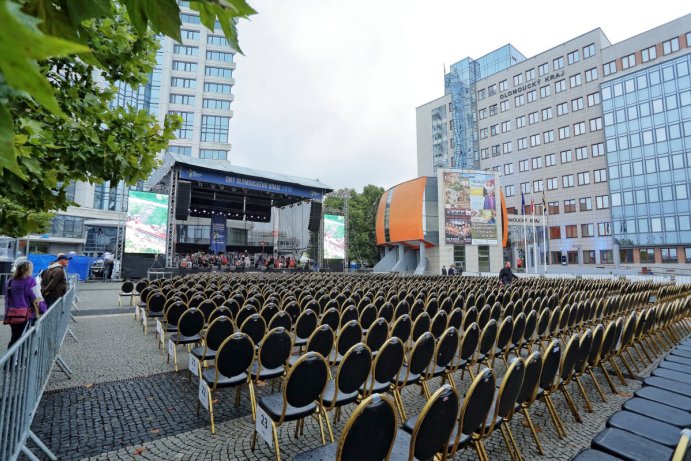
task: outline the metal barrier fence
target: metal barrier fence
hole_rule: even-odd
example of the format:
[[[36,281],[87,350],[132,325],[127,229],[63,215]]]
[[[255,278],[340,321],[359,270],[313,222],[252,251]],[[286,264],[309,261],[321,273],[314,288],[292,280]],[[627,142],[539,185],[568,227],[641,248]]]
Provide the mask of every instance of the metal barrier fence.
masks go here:
[[[556,273],[538,274],[518,272],[514,274],[521,278],[540,278],[542,277],[550,279],[575,279],[579,278],[584,279],[598,280],[625,279],[631,282],[646,281],[650,281],[660,283],[687,284],[691,283],[691,276],[669,275],[646,275],[624,274],[596,274],[582,273],[574,274]],[[463,276],[476,277],[491,277],[498,278],[498,273],[480,272],[464,272]]]
[[[16,460],[21,452],[32,461],[39,460],[26,446],[27,439],[31,439],[51,460],[57,460],[55,456],[38,438],[31,430],[31,425],[49,378],[53,365],[56,364],[69,375],[69,369],[59,356],[59,352],[67,332],[73,304],[77,298],[77,277],[70,277],[68,290],[64,297],[54,303],[47,312],[38,319],[9,350],[0,357],[0,460]]]

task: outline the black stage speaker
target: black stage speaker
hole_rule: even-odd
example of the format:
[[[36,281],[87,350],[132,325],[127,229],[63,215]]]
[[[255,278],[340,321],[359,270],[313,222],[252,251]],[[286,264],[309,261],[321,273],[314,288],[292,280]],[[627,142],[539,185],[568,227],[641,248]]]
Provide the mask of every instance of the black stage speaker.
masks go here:
[[[191,202],[191,183],[188,181],[179,181],[177,187],[176,207],[175,212],[175,220],[187,220],[189,214],[189,210]]]
[[[311,202],[310,217],[308,226],[308,230],[312,232],[318,232],[320,228],[321,221],[322,207],[322,203],[318,202]]]

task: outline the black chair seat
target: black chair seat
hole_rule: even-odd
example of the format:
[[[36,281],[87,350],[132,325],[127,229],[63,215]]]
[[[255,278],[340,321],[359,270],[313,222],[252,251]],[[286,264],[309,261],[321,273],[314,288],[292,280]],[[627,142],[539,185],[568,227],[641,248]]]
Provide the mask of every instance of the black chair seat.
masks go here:
[[[336,383],[334,379],[328,381],[324,390],[323,395],[323,400],[324,406],[329,407],[334,403],[334,395],[336,391]],[[358,395],[357,391],[349,393],[344,393],[339,391],[335,402],[337,406],[342,406],[357,401]]]
[[[686,349],[681,349],[677,347],[674,347],[670,352],[671,355],[674,355],[683,357],[689,359],[691,359],[691,351]]]
[[[447,370],[447,367],[441,367],[437,365],[435,365],[435,367],[433,371],[431,376],[433,377],[437,377],[441,376],[445,374]]]
[[[160,312],[150,312],[146,313],[147,318],[160,318],[164,317],[164,313],[162,311]]]
[[[293,344],[294,347],[298,347],[306,345],[308,341],[308,338],[300,338],[296,337]]]
[[[680,435],[680,429],[675,426],[632,412],[621,410],[613,414],[607,421],[607,426],[617,428],[645,438],[657,443],[673,448],[677,445]]]
[[[652,376],[656,376],[669,379],[674,381],[678,381],[684,383],[691,383],[691,374],[686,373],[669,369],[662,368],[658,368],[652,371]]]
[[[407,382],[405,379],[408,371],[407,368],[404,364],[398,374],[393,381],[397,384],[395,385],[401,386],[405,384],[414,384],[419,382],[421,375],[417,373],[410,373],[407,378]]]
[[[413,430],[416,423],[419,415],[415,415],[407,420],[405,422],[401,427],[401,429],[412,435]]]
[[[274,421],[278,421],[280,419],[283,409],[283,393],[276,393],[260,398],[258,404]],[[303,418],[312,414],[316,408],[316,402],[312,402],[304,407],[297,408],[287,404],[284,421],[292,421]]]
[[[227,377],[223,375],[219,375],[218,380],[217,387],[221,388],[228,387],[234,387],[242,384],[247,381],[247,374],[243,372],[243,373],[233,377]],[[202,371],[202,377],[209,385],[213,385],[216,377],[216,369],[206,369]]]
[[[333,443],[328,445],[319,447],[302,453],[297,454],[293,459],[293,461],[331,461],[336,459],[336,455],[337,451],[338,443]]]
[[[592,448],[602,451],[625,460],[632,461],[669,460],[673,453],[672,449],[663,445],[658,444],[647,439],[617,428],[607,428],[596,435],[593,439],[591,444]]]
[[[190,336],[184,336],[177,333],[176,333],[172,335],[171,335],[170,339],[178,344],[195,344],[200,342],[202,338],[198,335]]]
[[[178,331],[178,330],[177,326],[175,326],[167,325],[165,328],[165,332],[168,333],[174,333]]]
[[[284,374],[285,368],[281,366],[272,369],[262,368],[258,375],[257,373],[259,366],[257,362],[254,362],[251,369],[251,379],[254,380],[260,379],[261,380],[266,380],[276,378],[281,376]]]
[[[382,383],[375,380],[372,390],[372,393],[383,393],[389,390],[391,382]],[[366,392],[364,391],[368,391],[371,384],[371,378],[368,378],[365,382],[359,389],[360,394]]]
[[[622,458],[616,457],[601,451],[596,450],[591,448],[589,448],[582,451],[573,457],[571,461],[621,461]]]
[[[691,384],[684,383],[666,378],[655,376],[644,379],[644,385],[648,386],[652,386],[667,390],[682,395],[686,397],[691,397]]]
[[[472,434],[464,434],[462,433],[459,440],[458,448],[462,448],[468,445],[472,440]],[[449,439],[449,448],[452,448],[453,445],[457,436],[457,430],[458,426],[456,423]]]
[[[658,364],[658,368],[663,369],[673,370],[679,372],[684,373],[691,376],[691,365],[687,365],[675,362],[672,362],[664,360]]]
[[[667,405],[642,398],[635,397],[628,400],[623,404],[623,408],[628,411],[634,412],[675,426],[679,428],[684,428],[691,427],[691,413]]]
[[[196,347],[192,349],[191,354],[195,357],[200,360],[214,360],[216,356],[216,350],[207,349],[203,346],[199,346],[201,347]]]
[[[686,366],[691,366],[691,358],[687,358],[679,356],[671,355],[667,355],[663,361],[668,363],[670,362],[682,364]]]
[[[634,392],[635,396],[656,402],[665,404],[682,410],[691,412],[691,398],[685,397],[679,394],[666,390],[652,386],[648,386],[640,389]]]
[[[294,365],[301,356],[299,355],[292,355],[289,357],[288,364],[289,367]]]

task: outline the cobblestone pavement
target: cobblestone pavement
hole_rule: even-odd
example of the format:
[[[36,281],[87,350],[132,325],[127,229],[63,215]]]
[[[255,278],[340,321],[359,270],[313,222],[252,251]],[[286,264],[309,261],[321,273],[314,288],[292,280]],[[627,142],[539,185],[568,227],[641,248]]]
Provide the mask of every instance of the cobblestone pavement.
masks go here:
[[[200,416],[196,415],[197,381],[188,379],[186,351],[179,347],[178,360],[182,370],[176,373],[171,365],[167,365],[154,337],[155,326],[144,337],[140,324],[134,320],[131,311],[126,315],[96,315],[79,317],[72,327],[80,342],[66,338],[61,355],[75,372],[71,381],[55,370],[31,428],[56,454],[60,460],[183,460],[274,459],[273,451],[261,441],[254,453],[251,449],[252,423],[248,393],[243,390],[240,407],[234,407],[235,390],[224,390],[215,394],[216,434],[211,434],[208,414],[202,409]],[[522,416],[516,414],[511,426],[525,459],[566,460],[588,445],[593,436],[603,428],[606,420],[640,385],[640,381],[630,379],[627,388],[615,381],[621,393],[612,395],[599,371],[595,373],[606,394],[607,404],[600,401],[588,376],[582,378],[595,409],[593,413],[587,413],[574,383],[569,386],[584,423],[576,423],[561,394],[552,397],[567,428],[567,438],[559,440],[543,403],[537,401],[530,410],[545,451],[545,456],[539,456]],[[293,438],[294,423],[288,423],[278,429],[283,459],[289,459],[297,453],[319,446],[321,442],[318,423],[313,419],[306,421],[303,437]],[[115,309],[119,285],[110,289],[81,290],[81,311]],[[510,459],[502,438],[496,431],[484,444],[492,460]],[[404,389],[403,397],[409,416],[418,413],[425,402],[417,386]],[[334,425],[334,437],[338,438],[353,405],[345,409],[340,422]],[[471,449],[460,452],[454,459],[472,460],[477,458]],[[467,373],[463,381],[457,380],[461,393],[468,389],[469,381]],[[260,397],[271,391],[271,385],[263,385],[256,391]],[[505,371],[497,365],[498,376]],[[107,305],[97,305],[100,299]],[[439,382],[432,382],[435,390]]]

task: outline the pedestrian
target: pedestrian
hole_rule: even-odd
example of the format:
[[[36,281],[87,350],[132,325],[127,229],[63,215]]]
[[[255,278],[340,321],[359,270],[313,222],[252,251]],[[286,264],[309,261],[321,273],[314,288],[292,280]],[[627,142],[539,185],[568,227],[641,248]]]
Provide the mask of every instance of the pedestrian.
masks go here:
[[[111,252],[107,252],[103,254],[104,262],[104,279],[106,282],[112,277],[114,265],[114,256]]]
[[[454,265],[450,265],[447,272],[449,276],[452,276],[456,274]]]
[[[66,268],[71,258],[63,253],[59,253],[55,261],[46,269],[41,274],[42,281],[41,286],[41,292],[48,307],[50,307],[67,292]]]
[[[511,262],[506,261],[504,268],[500,269],[499,278],[501,285],[508,285],[513,282],[513,280],[518,278],[511,270]]]
[[[461,263],[458,268],[458,275],[463,275],[464,269],[464,265]]]
[[[441,269],[441,273],[443,276],[447,275],[447,270],[444,264]]]
[[[41,298],[36,294],[41,294],[35,288],[37,284],[32,275],[33,271],[33,265],[27,258],[19,258],[15,263],[14,271],[11,278],[7,282],[5,299],[4,324],[10,325],[11,331],[11,338],[8,345],[8,349],[17,341],[20,339],[27,327],[33,324],[36,318],[40,315],[39,306]]]

